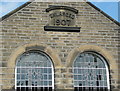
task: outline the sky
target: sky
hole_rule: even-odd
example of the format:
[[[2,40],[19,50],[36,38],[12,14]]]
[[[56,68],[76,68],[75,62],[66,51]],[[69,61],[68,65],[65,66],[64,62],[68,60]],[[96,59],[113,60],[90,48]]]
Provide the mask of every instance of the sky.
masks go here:
[[[118,8],[118,2],[120,2],[120,0],[87,0],[91,2],[96,6],[106,13],[110,16],[117,21],[119,20],[120,23],[120,19],[118,19],[118,14],[120,11],[120,5]],[[11,11],[15,9],[23,4],[28,1],[30,0],[18,0],[20,1],[16,0],[0,0],[0,17],[4,16],[5,15]]]

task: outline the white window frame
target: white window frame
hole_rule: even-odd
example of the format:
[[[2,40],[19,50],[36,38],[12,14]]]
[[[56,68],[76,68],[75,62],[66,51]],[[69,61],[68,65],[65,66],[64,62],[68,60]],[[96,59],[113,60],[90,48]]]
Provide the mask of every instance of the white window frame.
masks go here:
[[[46,53],[39,51],[40,54],[42,54],[50,60],[47,61],[50,61],[52,70],[52,89],[54,89],[54,69],[53,64],[51,59]],[[18,85],[17,87],[17,65],[18,61],[17,63],[18,60],[16,60],[15,75],[15,88],[16,90],[18,86],[19,87]],[[39,87],[43,87],[43,88],[48,86],[36,86]],[[35,50],[34,52],[36,52]],[[27,53],[29,53],[28,51]],[[21,54],[20,56],[22,56]],[[25,87],[24,85],[23,87]],[[34,85],[33,87],[35,87]],[[24,53],[23,52],[23,54],[24,54]],[[19,57],[18,56],[18,58],[19,58]],[[40,66],[40,68],[41,68],[41,67]],[[27,87],[27,86],[26,85],[26,87]],[[31,87],[32,87],[32,86],[31,85]],[[50,87],[51,87],[51,86],[50,85]]]
[[[102,61],[105,65],[106,72],[107,82],[107,87],[108,91],[110,90],[110,84],[109,71],[108,65],[105,58],[102,56],[94,52],[82,52],[85,54],[86,53],[90,53],[95,55],[102,59]],[[74,61],[73,62],[73,68],[72,66],[73,70],[73,80],[74,88],[77,87],[81,87],[79,86],[75,86],[74,81],[75,81],[74,76],[74,67],[75,69],[74,64],[76,60],[82,53],[79,53],[76,57]],[[85,87],[85,86],[84,85],[84,87]],[[101,85],[101,87],[102,87],[102,86]]]

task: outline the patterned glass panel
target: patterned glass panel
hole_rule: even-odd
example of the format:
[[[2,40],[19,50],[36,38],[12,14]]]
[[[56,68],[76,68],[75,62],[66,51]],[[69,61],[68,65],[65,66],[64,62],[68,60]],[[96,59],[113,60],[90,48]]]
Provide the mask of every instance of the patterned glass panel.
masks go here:
[[[90,52],[86,52],[81,54],[75,59],[74,64],[74,69],[73,67],[74,76],[74,83],[75,91],[84,91],[88,90],[89,91],[91,89],[95,89],[95,90],[99,89],[103,89],[105,91],[104,89],[109,89],[109,85],[108,80],[109,80],[109,76],[107,72],[108,72],[107,64],[106,64],[104,59],[100,56],[94,53]]]
[[[32,51],[25,53],[22,55],[17,59],[16,74],[16,89],[20,89],[22,91],[23,87],[27,88],[28,87],[29,89],[33,89],[31,88],[34,87],[39,88],[44,87],[43,89],[47,87],[51,89],[54,86],[53,83],[54,85],[53,80],[54,79],[53,76],[54,78],[53,73],[53,66],[51,61],[49,57],[45,54],[41,52],[37,52]]]

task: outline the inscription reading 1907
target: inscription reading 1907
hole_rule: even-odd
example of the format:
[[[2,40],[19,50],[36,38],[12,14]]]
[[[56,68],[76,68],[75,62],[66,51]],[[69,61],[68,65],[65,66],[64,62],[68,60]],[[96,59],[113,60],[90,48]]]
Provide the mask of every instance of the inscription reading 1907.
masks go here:
[[[71,20],[65,20],[55,19],[54,21],[54,25],[61,25],[66,26],[64,25],[70,26]]]
[[[59,11],[61,12],[56,12],[52,13],[49,15],[52,20],[52,24],[56,26],[60,26],[58,25],[64,26],[68,26],[72,25],[72,21],[74,21],[75,17],[75,15],[69,12],[65,12],[61,11],[63,12]]]

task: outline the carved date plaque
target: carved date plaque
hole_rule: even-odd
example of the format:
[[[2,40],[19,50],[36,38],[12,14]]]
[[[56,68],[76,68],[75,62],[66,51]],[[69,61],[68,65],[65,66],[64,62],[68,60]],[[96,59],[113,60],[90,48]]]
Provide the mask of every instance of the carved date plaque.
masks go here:
[[[49,12],[49,21],[47,25],[47,26],[44,27],[45,31],[68,31],[71,32],[69,31],[74,32],[79,32],[80,31],[80,27],[75,27],[76,15],[78,12],[79,11],[71,7],[65,6],[51,6],[45,10],[47,11],[45,12]]]

